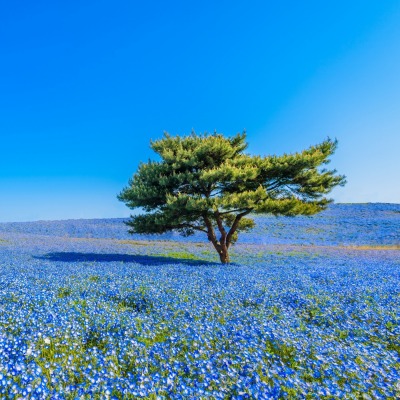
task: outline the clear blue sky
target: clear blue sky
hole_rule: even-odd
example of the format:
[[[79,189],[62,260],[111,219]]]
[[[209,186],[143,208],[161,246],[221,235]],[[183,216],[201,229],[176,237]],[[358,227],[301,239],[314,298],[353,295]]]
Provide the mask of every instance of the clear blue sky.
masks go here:
[[[176,134],[217,130],[228,135],[247,129],[251,153],[268,154],[298,151],[330,136],[339,139],[339,147],[330,164],[348,177],[347,187],[334,190],[332,197],[338,202],[400,202],[400,1],[394,1],[200,1],[44,1],[4,2],[0,15],[0,124],[1,146],[0,169],[0,221],[128,216],[131,211],[115,198],[140,163],[153,156],[149,148],[149,140],[161,137],[164,131]]]

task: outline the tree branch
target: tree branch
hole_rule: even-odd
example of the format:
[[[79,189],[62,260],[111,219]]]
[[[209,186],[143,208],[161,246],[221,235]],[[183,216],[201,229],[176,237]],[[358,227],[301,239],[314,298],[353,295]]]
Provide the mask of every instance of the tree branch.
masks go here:
[[[215,234],[214,229],[210,220],[206,213],[205,215],[204,213],[203,217],[205,224],[207,228],[207,234],[209,241],[211,241],[216,249],[220,254],[221,248],[220,244],[219,244]]]
[[[201,231],[202,232],[207,233],[207,230],[202,228],[201,227],[189,224],[181,224],[177,227],[180,228],[184,228],[186,227],[191,228],[195,230]]]
[[[237,215],[230,229],[226,238],[227,247],[229,247],[231,243],[231,240],[233,235],[236,231],[239,225],[241,219],[246,215],[250,213],[253,209],[254,208],[251,208]]]
[[[214,213],[218,228],[221,234],[220,240],[220,244],[224,246],[226,242],[226,238],[227,234],[225,228],[224,228],[222,219],[220,215],[219,211],[217,211]]]
[[[219,215],[223,215],[231,213],[241,211],[245,209],[242,208],[240,209],[236,209],[228,211],[223,212],[219,212]]]
[[[277,180],[270,184],[271,185],[273,186],[269,186],[265,189],[268,191],[271,191],[276,189],[283,185],[285,183],[280,179],[278,180]]]

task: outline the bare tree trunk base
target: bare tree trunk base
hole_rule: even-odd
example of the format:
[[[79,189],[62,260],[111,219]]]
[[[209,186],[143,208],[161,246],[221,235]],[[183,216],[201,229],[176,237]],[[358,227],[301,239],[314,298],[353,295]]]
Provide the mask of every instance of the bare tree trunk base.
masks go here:
[[[221,263],[225,264],[229,264],[230,262],[229,254],[226,252],[222,252],[219,254]]]

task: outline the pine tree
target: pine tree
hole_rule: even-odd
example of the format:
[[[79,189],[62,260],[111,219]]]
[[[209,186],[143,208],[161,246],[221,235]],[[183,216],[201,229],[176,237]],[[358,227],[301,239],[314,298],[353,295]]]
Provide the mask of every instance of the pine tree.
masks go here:
[[[327,170],[320,167],[329,163],[329,156],[333,154],[337,146],[337,141],[328,139],[299,153],[261,157],[249,155],[244,152],[247,147],[245,132],[231,137],[225,137],[221,134],[199,134],[193,133],[187,136],[171,136],[166,133],[162,139],[151,142],[151,148],[160,156],[160,161],[151,161],[141,164],[129,183],[117,197],[131,209],[140,208],[146,213],[132,216],[128,224],[132,233],[161,234],[168,231],[175,230],[186,236],[191,235],[196,231],[204,232],[218,253],[222,263],[229,263],[229,247],[237,241],[239,232],[247,231],[254,227],[254,221],[250,216],[257,213],[267,213],[279,216],[312,215],[325,209],[331,201],[324,196],[335,186],[345,184],[345,176],[337,175],[335,170]]]

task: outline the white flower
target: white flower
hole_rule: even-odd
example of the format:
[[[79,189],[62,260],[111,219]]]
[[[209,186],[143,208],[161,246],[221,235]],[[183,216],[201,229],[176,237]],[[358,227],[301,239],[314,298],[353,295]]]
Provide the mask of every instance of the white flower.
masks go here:
[[[51,342],[49,338],[45,338],[44,341],[46,344],[50,344],[50,342]]]
[[[29,348],[27,349],[25,354],[28,356],[30,356],[32,353],[32,348]]]

